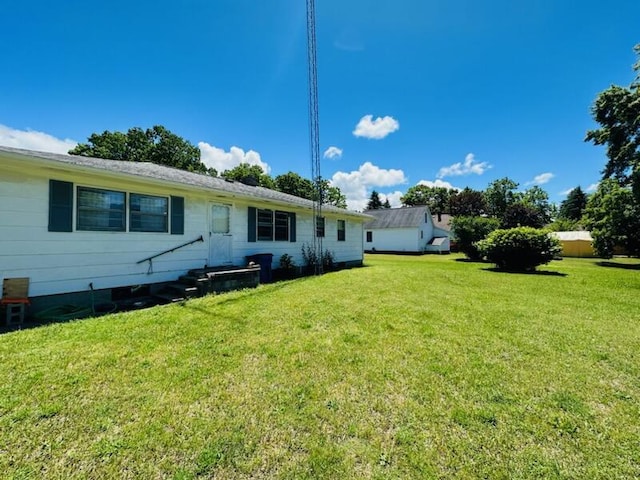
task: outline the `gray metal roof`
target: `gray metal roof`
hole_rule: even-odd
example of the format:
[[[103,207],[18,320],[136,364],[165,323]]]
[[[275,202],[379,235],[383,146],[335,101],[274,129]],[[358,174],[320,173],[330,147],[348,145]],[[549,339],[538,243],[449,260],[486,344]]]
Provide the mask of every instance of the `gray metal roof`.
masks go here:
[[[222,178],[187,171],[147,162],[132,162],[102,159],[90,157],[43,152],[0,146],[0,156],[9,157],[17,159],[21,158],[49,162],[53,164],[75,168],[87,168],[93,170],[111,173],[121,174],[147,180],[165,182],[242,197],[249,199],[260,199],[309,209],[313,209],[313,202],[309,200],[262,187],[246,185],[240,182],[228,181]],[[368,215],[323,204],[322,211],[369,219]]]
[[[364,228],[369,229],[398,228],[406,228],[417,227],[425,223],[425,215],[431,215],[427,206],[419,206],[417,207],[408,207],[385,209],[367,210],[366,214],[373,216],[374,220],[365,223]]]

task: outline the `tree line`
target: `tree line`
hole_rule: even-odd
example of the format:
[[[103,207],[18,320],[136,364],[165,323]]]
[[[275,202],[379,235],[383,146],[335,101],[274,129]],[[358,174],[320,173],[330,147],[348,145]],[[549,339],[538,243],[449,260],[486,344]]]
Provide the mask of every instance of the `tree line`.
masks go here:
[[[550,201],[548,193],[537,185],[523,191],[518,190],[519,184],[507,177],[492,181],[483,192],[467,187],[461,190],[449,188],[421,185],[412,186],[400,199],[404,207],[427,205],[433,214],[450,214],[455,217],[491,217],[499,220],[499,224],[504,228],[523,226],[541,228],[554,222],[554,229],[574,229],[578,227],[587,203],[587,196],[579,186],[572,190],[565,201],[558,206]],[[367,205],[367,209],[390,208],[388,199],[383,203],[378,192],[373,191]]]
[[[198,173],[249,183],[311,200],[321,200],[323,204],[346,209],[346,198],[338,187],[330,185],[328,180],[321,179],[316,183],[291,171],[273,178],[258,165],[244,163],[220,173],[212,168],[207,168],[200,158],[200,149],[181,137],[171,132],[163,126],[155,126],[145,130],[136,126],[125,133],[116,131],[106,131],[89,135],[87,143],[78,144],[69,154],[88,156],[105,159],[138,162],[148,162]]]

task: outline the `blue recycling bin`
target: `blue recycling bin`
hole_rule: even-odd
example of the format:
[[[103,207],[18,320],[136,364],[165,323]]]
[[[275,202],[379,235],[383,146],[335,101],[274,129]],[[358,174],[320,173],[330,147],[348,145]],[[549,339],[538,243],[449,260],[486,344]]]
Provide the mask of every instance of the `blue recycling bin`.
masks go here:
[[[260,265],[260,283],[270,283],[272,280],[272,262],[273,254],[269,253],[262,253],[246,256],[247,262],[253,262]]]

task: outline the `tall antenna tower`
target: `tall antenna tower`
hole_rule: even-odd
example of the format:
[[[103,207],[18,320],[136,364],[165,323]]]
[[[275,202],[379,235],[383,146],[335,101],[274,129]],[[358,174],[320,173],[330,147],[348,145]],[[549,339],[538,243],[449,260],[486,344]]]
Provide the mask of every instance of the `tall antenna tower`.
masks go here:
[[[308,69],[309,101],[309,125],[311,160],[311,174],[315,189],[315,193],[313,201],[313,248],[317,260],[314,272],[319,275],[323,273],[322,256],[322,237],[318,235],[318,222],[323,222],[322,215],[322,205],[324,197],[323,184],[320,169],[319,117],[318,104],[317,67],[315,22],[315,0],[306,0],[307,19]]]

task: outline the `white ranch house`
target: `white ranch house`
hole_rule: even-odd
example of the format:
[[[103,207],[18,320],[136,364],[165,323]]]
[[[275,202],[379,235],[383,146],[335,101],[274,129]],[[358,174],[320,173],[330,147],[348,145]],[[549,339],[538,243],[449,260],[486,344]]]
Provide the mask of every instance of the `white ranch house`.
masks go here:
[[[419,206],[372,210],[367,210],[366,213],[374,218],[364,224],[364,243],[366,252],[419,254],[424,253],[448,253],[450,249],[450,232],[444,226],[442,220],[437,227],[427,206]]]
[[[157,284],[174,281],[190,269],[224,265],[246,266],[249,255],[264,253],[273,254],[272,268],[277,269],[281,255],[288,253],[299,267],[303,265],[302,246],[313,242],[313,205],[311,201],[264,188],[149,163],[136,163],[31,151],[0,146],[0,282],[8,278],[29,277],[29,295],[34,305],[40,299],[89,291],[92,286],[105,300],[118,287]],[[366,215],[324,205],[318,225],[324,248],[334,254],[336,263],[342,266],[357,266],[363,263],[363,223],[370,218]],[[190,244],[148,261],[140,261],[186,243]]]

